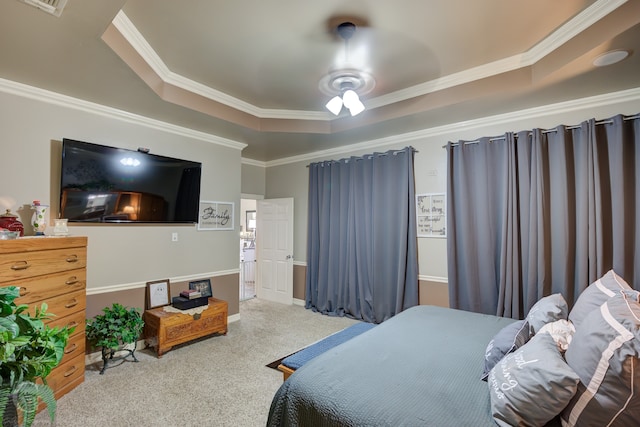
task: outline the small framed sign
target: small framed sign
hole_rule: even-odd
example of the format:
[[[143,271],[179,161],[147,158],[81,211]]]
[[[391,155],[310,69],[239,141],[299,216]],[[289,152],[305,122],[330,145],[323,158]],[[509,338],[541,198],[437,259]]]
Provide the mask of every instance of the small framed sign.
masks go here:
[[[198,217],[198,230],[234,230],[234,202],[201,201],[200,203]]]
[[[151,282],[147,282],[146,293],[146,303],[148,309],[165,306],[170,304],[170,284],[169,279],[160,280]]]
[[[212,297],[211,282],[209,278],[201,280],[189,282],[189,289],[194,289],[200,292],[202,297]]]
[[[430,237],[447,238],[446,227],[446,193],[424,193],[422,194],[416,194],[416,209],[417,231],[417,237]]]

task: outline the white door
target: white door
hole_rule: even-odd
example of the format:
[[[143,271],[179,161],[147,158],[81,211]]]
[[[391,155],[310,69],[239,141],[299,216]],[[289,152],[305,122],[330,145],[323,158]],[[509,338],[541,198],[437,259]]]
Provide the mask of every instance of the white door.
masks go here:
[[[293,304],[293,198],[285,198],[281,199],[257,200],[256,255],[257,262],[256,269],[256,285],[257,297],[267,300],[287,304]]]

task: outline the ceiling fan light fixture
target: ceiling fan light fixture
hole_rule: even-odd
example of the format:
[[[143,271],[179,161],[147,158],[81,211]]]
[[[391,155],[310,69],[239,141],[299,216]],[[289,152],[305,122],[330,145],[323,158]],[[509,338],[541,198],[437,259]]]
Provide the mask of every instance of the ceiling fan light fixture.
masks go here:
[[[349,109],[352,117],[362,112],[365,108],[363,104],[360,100],[358,95],[353,89],[349,89],[344,92],[342,99],[345,107]]]
[[[359,99],[354,102],[348,108],[350,112],[351,116],[355,116],[359,114],[365,110],[365,106]]]
[[[365,106],[360,99],[360,95],[365,95],[371,92],[375,86],[375,81],[372,75],[367,72],[351,68],[344,68],[331,71],[321,79],[319,83],[319,89],[324,93],[333,97],[324,105],[328,110],[336,116],[340,114],[343,106],[350,110],[351,116],[359,114],[365,110]],[[353,35],[356,29],[356,25],[349,21],[340,23],[337,27],[336,32],[345,42],[345,53],[347,50],[347,42]]]
[[[335,115],[339,115],[342,109],[343,104],[343,100],[338,96],[334,96],[328,103],[327,101],[326,107],[329,111]]]
[[[342,97],[345,107],[350,108],[358,102],[360,102],[359,98],[356,92],[351,89],[347,89],[344,93]]]

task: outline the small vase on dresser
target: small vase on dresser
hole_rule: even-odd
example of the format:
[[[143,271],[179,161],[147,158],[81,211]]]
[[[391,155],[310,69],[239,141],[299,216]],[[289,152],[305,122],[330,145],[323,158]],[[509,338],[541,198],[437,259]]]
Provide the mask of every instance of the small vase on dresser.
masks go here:
[[[32,222],[33,230],[34,228],[35,235],[43,235],[47,225],[47,218],[48,210],[49,206],[42,204],[38,200],[34,200],[32,206],[35,211]]]

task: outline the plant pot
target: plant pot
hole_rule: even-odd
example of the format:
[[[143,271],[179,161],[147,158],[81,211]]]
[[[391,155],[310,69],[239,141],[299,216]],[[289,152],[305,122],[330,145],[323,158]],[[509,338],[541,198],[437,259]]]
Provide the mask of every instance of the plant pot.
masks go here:
[[[131,357],[133,362],[138,362],[138,361],[135,355],[135,351],[137,347],[137,342],[132,343],[126,343],[122,345],[117,349],[105,348],[103,347],[101,352],[102,354],[103,366],[100,372],[101,376],[108,367],[114,367],[114,365],[108,366],[119,360],[121,364],[128,360],[127,358]],[[133,348],[129,347],[133,346]]]
[[[7,403],[4,409],[4,415],[3,420],[2,427],[19,427],[19,420],[17,408],[14,402],[15,395],[10,395]]]

